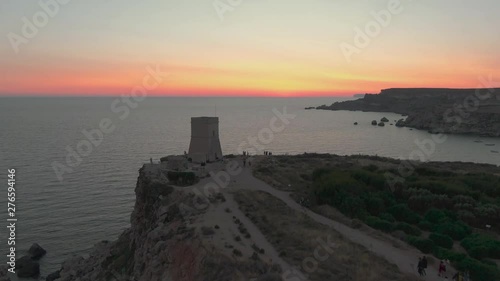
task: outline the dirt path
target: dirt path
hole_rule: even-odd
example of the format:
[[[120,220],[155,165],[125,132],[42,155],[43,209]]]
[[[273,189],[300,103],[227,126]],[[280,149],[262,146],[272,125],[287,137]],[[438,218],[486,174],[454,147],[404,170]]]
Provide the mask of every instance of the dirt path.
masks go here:
[[[362,245],[377,255],[384,258],[389,262],[398,266],[401,272],[412,274],[418,276],[416,268],[418,261],[418,257],[423,255],[419,251],[411,249],[399,249],[395,247],[389,242],[377,239],[359,230],[354,229],[315,213],[297,203],[290,197],[288,192],[284,192],[276,189],[264,182],[254,177],[250,168],[245,168],[243,172],[233,178],[229,186],[232,188],[240,188],[264,191],[283,201],[291,208],[305,214],[315,221],[330,227],[342,234],[345,237],[355,243]],[[437,281],[445,280],[437,276],[437,264],[433,265],[429,264],[427,271],[427,276],[423,277],[422,280]],[[456,271],[448,265],[448,278]]]
[[[276,264],[280,265],[283,272],[294,272],[295,276],[304,281],[308,279],[299,271],[282,259],[277,251],[260,230],[240,209],[238,204],[234,199],[232,192],[235,189],[229,188],[225,188],[220,190],[226,200],[221,203],[219,202],[210,204],[203,214],[193,225],[200,227],[217,225],[218,227],[210,241],[222,252],[224,252],[231,257],[233,248],[227,248],[228,244],[232,245],[243,253],[243,256],[250,257],[255,250],[251,245],[255,245],[264,250],[264,254],[260,255],[265,259],[272,264]],[[188,189],[197,189],[202,191],[204,186],[214,181],[210,178],[206,178]],[[239,223],[244,226],[250,237],[246,237],[240,231],[234,218],[238,219]],[[234,236],[239,236],[241,240],[235,241]],[[233,187],[236,182],[232,182],[229,186]]]

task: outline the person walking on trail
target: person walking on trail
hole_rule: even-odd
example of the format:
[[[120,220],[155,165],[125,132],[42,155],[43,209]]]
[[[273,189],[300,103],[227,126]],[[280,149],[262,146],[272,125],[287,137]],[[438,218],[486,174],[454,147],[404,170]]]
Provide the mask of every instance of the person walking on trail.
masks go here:
[[[438,275],[439,277],[443,277],[446,272],[446,266],[442,260],[441,261],[439,266],[439,270]]]
[[[464,279],[462,273],[458,272],[453,276],[452,280],[459,281],[464,281]]]
[[[417,265],[418,272],[420,276],[423,276],[423,265],[422,258],[419,257],[418,266]]]
[[[464,281],[471,281],[470,278],[470,274],[468,270],[467,270],[464,275]]]
[[[422,259],[422,265],[423,271],[423,275],[426,276],[426,271],[428,264],[428,262],[426,257],[425,255]]]

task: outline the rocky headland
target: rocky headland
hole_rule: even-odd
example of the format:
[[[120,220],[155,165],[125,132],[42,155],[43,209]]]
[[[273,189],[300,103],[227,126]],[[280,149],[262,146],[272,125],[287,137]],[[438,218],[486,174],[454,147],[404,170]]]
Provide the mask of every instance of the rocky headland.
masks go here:
[[[360,220],[343,214],[316,198],[312,189],[321,188],[315,178],[324,172],[347,173],[369,176],[368,181],[375,186],[386,188],[384,174],[397,172],[402,160],[365,156],[346,156],[305,154],[294,156],[255,156],[251,158],[252,166],[244,166],[243,157],[233,157],[210,167],[211,177],[202,178],[192,186],[176,186],[168,181],[168,175],[160,164],[145,164],[140,170],[135,189],[136,201],[130,219],[131,225],[114,241],[103,241],[97,244],[88,256],[77,256],[64,262],[60,270],[47,276],[45,280],[70,281],[240,281],[342,280],[362,281],[378,281],[382,277],[385,281],[418,280],[415,263],[422,254],[418,244],[408,244],[409,238],[420,239],[414,231],[417,227],[412,225],[409,234],[396,227],[387,231],[379,230],[380,224],[373,224],[374,217],[369,216],[366,225]],[[407,178],[411,185],[422,176],[445,178],[438,186],[449,192],[464,192],[463,186],[453,182],[446,184],[451,178],[481,187],[483,181],[488,182],[483,191],[496,195],[488,183],[497,182],[498,166],[461,163],[425,162],[425,168],[414,162],[417,177]],[[491,223],[497,232],[498,208],[490,205],[486,212],[482,201],[471,198],[467,202],[479,208],[466,209],[464,220],[476,227]],[[497,270],[467,258],[465,262],[477,265],[471,273],[498,274]],[[444,200],[441,195],[428,198],[438,206],[463,208],[450,199]],[[438,281],[436,264],[430,263],[428,281]],[[489,173],[489,178],[478,178],[473,173]],[[393,196],[411,196],[395,190]],[[374,193],[362,200],[367,200],[379,193]],[[389,225],[402,226],[394,221]],[[456,272],[450,264],[449,272]],[[489,198],[480,194],[478,198]]]
[[[257,280],[276,280],[271,277],[282,269],[277,265],[261,260],[261,255],[251,257],[241,257],[239,252],[227,246],[228,255],[211,241],[218,227],[213,225],[200,226],[195,221],[207,221],[203,216],[207,213],[207,209],[198,208],[197,204],[205,204],[205,202],[197,202],[203,198],[195,198],[193,194],[167,184],[160,172],[153,166],[145,165],[140,171],[135,191],[136,201],[131,217],[131,227],[123,232],[115,242],[103,241],[97,244],[87,258],[77,256],[64,262],[61,269],[46,280],[69,281],[92,281],[109,280],[113,281],[132,280],[143,281],[190,280],[248,280],[253,277]],[[220,198],[210,198],[215,205]]]
[[[312,213],[299,204],[287,193],[283,193],[253,176],[252,168],[243,166],[242,157],[226,161],[226,169],[219,170],[209,178],[203,178],[193,186],[181,187],[171,185],[158,164],[145,164],[140,170],[135,190],[136,202],[131,217],[131,226],[114,241],[102,241],[95,246],[87,257],[77,256],[64,262],[60,270],[49,275],[45,280],[74,281],[234,281],[349,280],[377,281],[382,275],[386,281],[417,280],[414,271],[408,264],[419,254],[411,249],[394,248],[395,242],[379,241],[367,234]],[[266,158],[262,156],[252,158],[252,167]],[[222,182],[224,177],[228,180],[214,189],[214,184]],[[236,163],[242,169],[227,168]],[[379,248],[373,249],[374,242]],[[229,177],[226,172],[232,173]]]
[[[500,88],[488,89],[450,89],[438,88],[434,89],[428,88],[394,88],[382,90],[380,94],[367,94],[361,99],[339,102],[328,105],[323,105],[316,108],[322,110],[342,110],[376,112],[390,112],[404,115],[408,118],[399,120],[397,125],[424,130],[434,133],[467,134],[494,137],[500,137]]]

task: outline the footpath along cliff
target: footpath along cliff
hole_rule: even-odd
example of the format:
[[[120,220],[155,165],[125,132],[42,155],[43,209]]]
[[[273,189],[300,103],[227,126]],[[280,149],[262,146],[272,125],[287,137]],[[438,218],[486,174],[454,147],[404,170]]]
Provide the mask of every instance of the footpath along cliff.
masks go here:
[[[330,105],[323,105],[316,108],[323,110],[338,110],[384,112],[391,112],[406,115],[406,119],[399,120],[397,125],[424,130],[434,133],[467,134],[494,137],[500,137],[500,88],[486,89],[447,89],[415,88],[399,89],[395,88],[382,90],[380,94],[367,94],[361,99],[334,103]]]

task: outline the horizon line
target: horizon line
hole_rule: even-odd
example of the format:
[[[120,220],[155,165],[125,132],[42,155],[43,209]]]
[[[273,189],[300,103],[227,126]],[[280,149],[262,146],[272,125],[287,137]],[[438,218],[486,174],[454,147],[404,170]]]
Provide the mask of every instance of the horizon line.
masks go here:
[[[360,94],[342,94],[322,95],[318,94],[314,95],[251,95],[196,95],[191,94],[187,95],[175,94],[177,95],[161,94],[152,94],[150,95],[146,95],[146,97],[165,98],[319,98],[323,97],[327,98],[332,97],[352,97]],[[38,97],[43,98],[85,97],[113,97],[132,96],[129,94],[4,94],[0,93],[0,98],[34,98]]]

